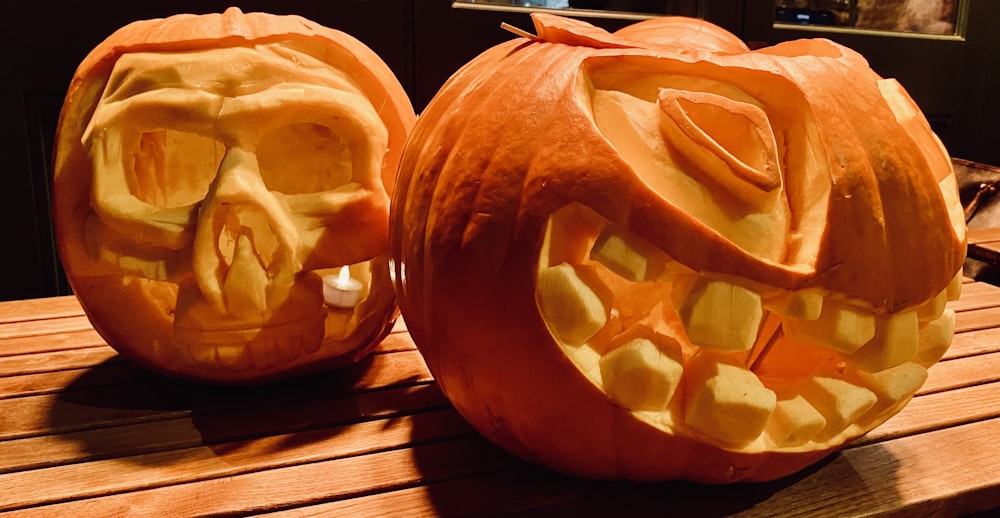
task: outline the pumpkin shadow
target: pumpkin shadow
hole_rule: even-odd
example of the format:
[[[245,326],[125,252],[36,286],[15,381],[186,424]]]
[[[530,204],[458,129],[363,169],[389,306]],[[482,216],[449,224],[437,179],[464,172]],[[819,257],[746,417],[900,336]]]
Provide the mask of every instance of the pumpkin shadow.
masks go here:
[[[54,437],[73,445],[65,450],[66,459],[45,459],[50,463],[91,461],[112,458],[142,465],[158,466],[182,463],[196,457],[205,457],[206,448],[235,467],[253,460],[239,453],[246,450],[259,454],[291,449],[337,436],[349,425],[365,419],[365,415],[380,412],[377,408],[360,409],[357,395],[377,368],[371,355],[351,367],[255,386],[222,386],[198,384],[161,376],[117,356],[85,371],[54,397],[47,414],[48,426]]]
[[[685,481],[647,482],[589,480],[555,472],[520,459],[491,444],[477,433],[475,438],[482,443],[470,453],[468,448],[461,448],[465,466],[479,466],[477,471],[434,482],[442,461],[439,451],[414,450],[416,464],[426,476],[428,497],[438,516],[509,516],[546,518],[560,516],[672,516],[695,517],[804,515],[809,516],[830,516],[893,507],[902,499],[897,491],[885,491],[886,487],[895,488],[898,462],[889,451],[877,445],[869,447],[883,462],[877,474],[879,489],[875,490],[841,452],[834,453],[796,473],[774,481],[712,485]]]

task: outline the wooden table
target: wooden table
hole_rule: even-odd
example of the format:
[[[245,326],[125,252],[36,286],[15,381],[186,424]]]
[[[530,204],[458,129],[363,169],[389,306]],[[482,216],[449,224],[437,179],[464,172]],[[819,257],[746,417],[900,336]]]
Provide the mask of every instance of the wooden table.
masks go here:
[[[338,374],[328,374],[254,389],[210,388],[168,380],[146,372],[117,356],[93,330],[73,297],[0,303],[0,510],[15,516],[99,517],[269,514],[295,516],[404,516],[445,515],[614,516],[652,514],[659,516],[757,516],[893,514],[905,516],[958,515],[1000,507],[1000,289],[989,284],[968,282],[958,303],[958,332],[945,359],[931,369],[925,387],[903,412],[849,447],[802,473],[772,483],[705,486],[682,482],[647,484],[585,481],[558,475],[525,463],[489,444],[461,419],[438,390],[402,323],[366,362]]]

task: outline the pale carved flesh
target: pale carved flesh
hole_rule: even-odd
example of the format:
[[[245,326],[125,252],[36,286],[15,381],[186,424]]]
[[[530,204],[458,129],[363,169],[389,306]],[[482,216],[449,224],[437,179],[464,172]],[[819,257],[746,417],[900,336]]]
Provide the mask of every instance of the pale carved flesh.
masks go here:
[[[575,201],[550,215],[538,261],[536,301],[548,329],[567,356],[591,382],[640,419],[668,431],[686,433],[724,448],[750,452],[815,450],[842,443],[884,421],[908,401],[925,381],[928,367],[939,360],[952,340],[956,314],[945,303],[959,297],[962,273],[935,296],[891,312],[816,286],[791,291],[742,278],[697,271]],[[590,99],[595,123],[648,186],[729,241],[765,261],[807,268],[816,236],[793,236],[795,224],[806,225],[817,214],[794,214],[783,185],[782,162],[768,116],[744,93],[719,85],[717,93],[687,92],[682,87],[695,83],[699,89],[714,89],[704,79],[677,76],[653,78],[672,87],[605,90],[595,87]],[[890,84],[882,90],[896,110],[909,109]],[[940,184],[946,202],[955,202],[953,180],[945,177]],[[826,208],[821,195],[808,211],[821,212]],[[954,218],[955,232],[962,236],[960,219]]]
[[[146,348],[166,365],[179,360],[207,370],[271,369],[309,355],[332,356],[359,346],[352,334],[357,323],[354,309],[326,308],[320,278],[346,265],[362,286],[362,300],[372,288],[372,259],[385,250],[388,198],[380,176],[388,138],[384,123],[350,76],[289,42],[193,51],[124,54],[116,63],[82,140],[93,164],[91,208],[85,229],[91,264],[76,272],[80,278],[117,275],[176,289],[176,308],[162,308],[167,318],[173,317],[173,335],[158,338]]]

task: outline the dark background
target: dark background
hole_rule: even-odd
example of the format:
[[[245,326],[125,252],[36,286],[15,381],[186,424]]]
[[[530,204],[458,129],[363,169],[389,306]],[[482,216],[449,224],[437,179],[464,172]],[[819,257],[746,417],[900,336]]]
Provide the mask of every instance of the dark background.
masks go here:
[[[48,203],[51,147],[58,115],[69,82],[79,62],[96,45],[116,29],[132,21],[184,13],[220,12],[236,4],[245,12],[264,11],[279,14],[297,14],[351,34],[366,43],[388,63],[407,91],[418,113],[452,72],[487,48],[513,37],[498,27],[504,21],[531,31],[530,17],[525,13],[455,8],[449,0],[316,0],[252,1],[188,0],[129,2],[118,0],[97,0],[59,4],[3,0],[4,26],[0,34],[0,46],[9,57],[0,70],[0,142],[7,160],[0,189],[0,219],[7,234],[0,249],[0,300],[31,298],[71,293],[59,266],[51,228]],[[993,92],[1000,92],[999,36],[989,29],[1000,24],[1000,1],[970,0],[970,21],[963,39],[918,39],[846,37],[846,42],[869,57],[874,69],[886,77],[898,77],[925,111],[954,156],[1000,165],[1000,141],[993,123],[1000,114]],[[759,45],[800,36],[795,32],[772,30],[773,0],[703,0],[700,15]],[[648,12],[660,9],[667,13],[672,2],[611,0],[587,3],[589,7]],[[633,21],[610,16],[586,19],[612,31]]]

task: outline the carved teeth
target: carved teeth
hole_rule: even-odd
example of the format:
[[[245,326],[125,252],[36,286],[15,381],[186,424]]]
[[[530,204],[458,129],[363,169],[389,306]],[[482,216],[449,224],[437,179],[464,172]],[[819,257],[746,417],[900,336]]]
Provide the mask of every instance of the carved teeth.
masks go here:
[[[963,280],[961,271],[936,295],[893,314],[816,286],[794,290],[693,271],[625,228],[578,204],[571,204],[552,215],[542,244],[535,295],[538,309],[553,338],[580,372],[606,394],[608,402],[640,413],[635,416],[666,429],[681,428],[726,447],[803,449],[811,441],[821,444],[839,437],[853,437],[867,426],[880,421],[914,395],[927,378],[927,367],[939,361],[952,341],[956,313],[946,303],[959,297]]]
[[[667,256],[660,250],[643,240],[635,237],[630,233],[619,231],[611,226],[607,226],[597,238],[591,250],[591,258],[601,263],[620,276],[634,282],[643,282],[657,278],[663,270],[668,261]]]
[[[823,430],[817,438],[823,440],[838,434],[848,426],[855,422],[877,402],[877,396],[871,391],[865,388],[856,386],[846,381],[834,378],[821,376],[813,376],[800,387],[800,394],[825,417],[827,423]]]
[[[255,368],[261,369],[270,367],[277,365],[281,362],[281,357],[280,348],[276,342],[268,340],[261,340],[250,343],[248,347],[250,350],[251,360]]]
[[[954,310],[946,308],[940,317],[930,322],[922,323],[919,329],[917,350],[914,357],[914,361],[926,367],[930,366],[940,360],[950,345],[954,334],[956,314]]]
[[[947,298],[948,301],[955,301],[959,300],[962,290],[964,272],[960,269],[952,279],[946,288]]]
[[[661,411],[666,409],[680,384],[684,369],[680,345],[673,339],[662,335],[658,335],[646,326],[635,326],[621,336],[622,343],[600,359],[600,368],[604,388],[608,395],[629,409],[648,411]]]
[[[900,365],[911,360],[916,355],[919,338],[917,311],[911,310],[883,316],[878,316],[875,335],[872,340],[852,354],[851,358],[863,369],[869,372],[876,372]]]
[[[859,373],[862,380],[877,396],[879,400],[878,410],[910,397],[923,385],[927,377],[927,370],[921,365],[912,362],[909,362],[875,373]]]
[[[622,319],[618,310],[611,308],[608,319],[605,325],[594,335],[587,340],[587,344],[596,351],[601,354],[605,353],[611,348],[614,338],[623,332]]]
[[[870,341],[876,334],[876,320],[874,315],[841,303],[827,300],[823,305],[819,318],[812,320],[805,320],[794,318],[786,318],[783,323],[784,332],[792,339],[798,341],[823,345],[845,353],[852,353]]]
[[[244,369],[250,367],[250,356],[246,347],[239,345],[219,345],[214,348],[218,363],[222,368],[231,370]]]
[[[774,414],[766,428],[766,432],[776,444],[783,446],[798,446],[808,441],[826,427],[826,420],[802,395],[796,395],[791,398],[778,401]]]
[[[760,295],[750,290],[726,281],[716,280],[701,276],[678,276],[675,280],[672,295],[675,306],[690,340],[697,345],[714,349],[730,351],[745,351],[750,349],[755,343],[763,316]]]
[[[577,203],[572,203],[555,212],[548,222],[541,252],[542,266],[554,266],[562,263],[579,264],[584,262],[588,256],[588,251],[595,236],[599,234],[604,223],[593,211]]]
[[[190,347],[191,356],[196,363],[205,367],[216,369],[236,371],[249,368],[251,364],[249,352],[245,346],[241,344],[197,344]]]
[[[805,320],[815,320],[820,317],[824,298],[824,290],[817,288],[809,288],[801,290],[783,293],[765,299],[763,303],[766,310],[785,316]]]
[[[917,309],[917,313],[918,319],[922,322],[932,321],[940,317],[943,313],[946,307],[948,300],[948,290],[946,288],[926,302],[920,305]]]
[[[191,355],[195,362],[205,367],[226,370],[240,370],[252,367],[260,369],[294,361],[302,355],[302,340],[290,337],[286,337],[280,341],[259,339],[246,344],[198,344],[190,346]]]
[[[553,335],[562,342],[571,345],[580,345],[589,339],[605,326],[610,312],[612,293],[601,281],[593,267],[563,263],[556,266],[541,269],[538,274],[537,295],[541,312]]]
[[[704,354],[698,354],[688,366],[685,380],[687,395],[685,402],[684,420],[691,427],[721,441],[732,444],[744,444],[757,438],[763,431],[777,404],[775,393],[763,385],[757,376],[743,366]]]

